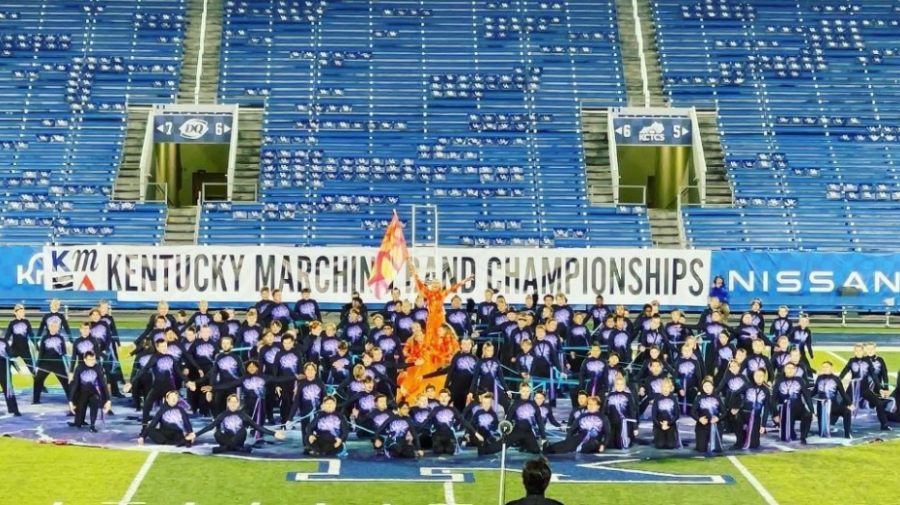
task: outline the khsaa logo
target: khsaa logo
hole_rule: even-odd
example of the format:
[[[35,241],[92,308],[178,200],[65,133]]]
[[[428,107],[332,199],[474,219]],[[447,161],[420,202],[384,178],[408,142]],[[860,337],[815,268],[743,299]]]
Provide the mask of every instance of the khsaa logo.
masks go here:
[[[639,140],[642,142],[665,142],[664,128],[663,124],[659,122],[654,122],[649,126],[645,127],[639,131]]]
[[[209,126],[207,121],[201,119],[193,118],[183,123],[179,129],[180,135],[185,138],[191,140],[196,140],[202,138],[209,130]]]

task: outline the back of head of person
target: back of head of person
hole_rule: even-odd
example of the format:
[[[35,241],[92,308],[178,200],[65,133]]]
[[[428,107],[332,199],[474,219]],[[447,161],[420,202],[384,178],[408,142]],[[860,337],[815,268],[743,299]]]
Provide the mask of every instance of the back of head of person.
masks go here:
[[[555,500],[544,498],[544,494],[550,482],[552,474],[549,464],[545,458],[537,458],[526,462],[523,468],[522,475],[523,484],[527,496],[522,499],[510,502],[506,505],[563,505]]]
[[[547,461],[542,458],[526,461],[523,469],[522,476],[524,486],[528,495],[538,495],[543,496],[549,484],[552,473]]]

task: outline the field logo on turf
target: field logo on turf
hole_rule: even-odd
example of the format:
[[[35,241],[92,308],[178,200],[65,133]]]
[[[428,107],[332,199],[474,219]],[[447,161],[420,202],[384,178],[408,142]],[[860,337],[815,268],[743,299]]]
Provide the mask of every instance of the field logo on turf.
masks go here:
[[[394,460],[380,464],[369,462],[326,459],[312,461],[318,463],[318,470],[314,472],[289,472],[286,477],[287,481],[308,482],[406,482],[411,483],[436,482],[475,483],[475,472],[499,472],[499,464],[466,465],[464,461],[459,467],[452,466],[452,462],[441,462],[450,466],[422,466],[418,463]],[[619,464],[634,462],[639,460],[616,460],[582,463],[571,461],[553,461],[552,465],[554,470],[553,483],[658,484],[733,484],[735,479],[726,475],[689,475],[620,468]],[[509,472],[519,472],[518,468],[512,467]]]

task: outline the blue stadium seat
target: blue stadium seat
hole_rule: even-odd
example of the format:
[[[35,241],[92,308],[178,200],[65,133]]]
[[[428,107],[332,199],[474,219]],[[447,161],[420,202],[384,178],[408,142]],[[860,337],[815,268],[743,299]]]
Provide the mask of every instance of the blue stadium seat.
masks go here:
[[[704,0],[689,3],[673,0],[659,0],[652,3],[665,89],[675,106],[716,107],[726,163],[738,203],[734,209],[686,209],[683,214],[688,240],[695,247],[746,248],[777,248],[878,250],[897,248],[895,214],[900,195],[894,157],[894,146],[900,139],[900,101],[894,89],[900,72],[900,49],[896,44],[900,18],[900,8],[891,0],[873,0],[836,4],[808,1],[790,3],[773,0]]]
[[[0,239],[12,243],[161,243],[166,208],[157,205],[110,201],[110,196],[124,142],[127,104],[171,103],[178,89],[186,0],[138,0],[126,2],[88,2],[65,0],[15,0],[3,4],[0,18],[0,120]]]
[[[433,242],[436,236],[443,245],[499,246],[520,245],[577,247],[614,245],[649,246],[649,227],[643,208],[594,208],[587,202],[580,118],[580,105],[626,106],[614,2],[585,0],[517,2],[438,1],[375,3],[308,1],[288,5],[261,0],[226,1],[220,68],[219,102],[266,105],[260,169],[260,205],[211,203],[203,209],[199,242],[322,245],[377,245],[394,207],[407,225],[412,217],[411,205],[438,205],[439,223],[416,214],[416,242]]]

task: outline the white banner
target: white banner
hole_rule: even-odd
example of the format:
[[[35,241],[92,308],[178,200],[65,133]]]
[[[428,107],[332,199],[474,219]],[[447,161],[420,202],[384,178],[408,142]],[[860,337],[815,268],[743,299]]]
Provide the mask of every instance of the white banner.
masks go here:
[[[111,291],[119,301],[200,301],[243,303],[257,302],[261,287],[283,290],[283,300],[290,303],[298,298],[301,288],[308,286],[319,303],[346,303],[354,290],[359,290],[367,303],[375,300],[367,282],[378,248],[343,247],[123,246],[74,246],[70,247],[44,247],[45,287],[49,290],[87,291]],[[481,300],[483,291],[489,287],[508,298],[511,303],[520,304],[525,294],[535,293],[539,295],[565,293],[572,304],[593,304],[597,294],[602,294],[608,304],[640,305],[657,299],[661,305],[685,307],[706,305],[711,257],[710,251],[639,249],[438,248],[413,250],[420,277],[432,277],[438,269],[445,285],[474,274],[476,278],[460,290],[460,296]],[[403,271],[394,283],[407,295],[416,290]]]

